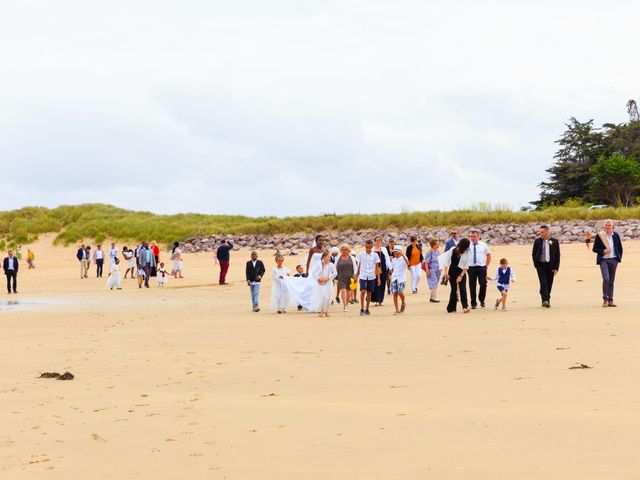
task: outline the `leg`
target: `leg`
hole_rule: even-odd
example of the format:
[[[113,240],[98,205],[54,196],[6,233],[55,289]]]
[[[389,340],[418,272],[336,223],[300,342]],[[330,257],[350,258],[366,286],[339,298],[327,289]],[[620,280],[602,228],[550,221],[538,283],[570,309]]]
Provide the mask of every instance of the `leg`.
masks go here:
[[[614,292],[614,285],[618,263],[619,263],[617,259],[612,259],[608,261],[609,267],[609,278],[610,280],[609,285],[609,289],[608,294],[610,303],[613,302]]]
[[[450,292],[449,301],[447,307],[447,312],[452,313],[456,311],[457,303],[457,285],[454,277],[450,276],[449,278]]]
[[[484,306],[486,298],[487,286],[487,270],[486,266],[480,268],[479,271],[478,281],[480,286],[479,291],[478,299],[481,305]]]
[[[470,267],[468,270],[469,285],[469,289],[471,305],[474,309],[477,305],[476,292],[476,283],[478,279],[479,275],[478,267]]]
[[[548,300],[550,300],[550,298],[554,281],[555,277],[555,276],[550,267],[546,267],[548,268],[547,278],[548,292]]]
[[[13,292],[16,293],[17,293],[17,272],[14,272],[13,275]]]
[[[549,296],[548,279],[546,270],[549,268],[543,264],[536,268],[539,281],[540,289],[539,291],[542,302],[549,301]]]
[[[151,269],[149,264],[148,264],[144,266],[143,269],[145,273],[144,286],[147,288],[149,288],[149,281],[150,273]]]
[[[7,286],[7,290],[10,295],[11,292],[11,278],[9,273],[6,273]]]
[[[462,279],[460,283],[458,285],[460,297],[460,301],[463,308],[463,309],[467,309],[469,307],[467,299],[466,276],[467,278],[466,274]]]
[[[399,309],[398,300],[399,295],[396,293],[394,293],[393,296],[393,300],[395,308],[395,313],[399,313]]]
[[[606,259],[602,259],[600,265],[599,265],[602,277],[602,297],[605,302],[609,300],[609,290],[610,280],[609,269],[609,265]]]

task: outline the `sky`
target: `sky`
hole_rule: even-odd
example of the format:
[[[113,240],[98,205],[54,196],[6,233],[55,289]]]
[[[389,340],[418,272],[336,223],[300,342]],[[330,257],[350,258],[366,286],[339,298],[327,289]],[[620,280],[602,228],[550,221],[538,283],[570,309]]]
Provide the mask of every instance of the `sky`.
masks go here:
[[[160,213],[190,212],[280,216],[356,212],[367,213],[457,209],[483,202],[519,207],[536,198],[568,118],[620,123],[627,120],[625,105],[629,98],[640,99],[640,63],[638,59],[640,2],[588,0],[522,1],[339,0],[309,1],[279,0],[152,0],[93,2],[74,0],[0,0],[0,188],[3,193],[0,211],[34,205],[49,206],[97,202]]]

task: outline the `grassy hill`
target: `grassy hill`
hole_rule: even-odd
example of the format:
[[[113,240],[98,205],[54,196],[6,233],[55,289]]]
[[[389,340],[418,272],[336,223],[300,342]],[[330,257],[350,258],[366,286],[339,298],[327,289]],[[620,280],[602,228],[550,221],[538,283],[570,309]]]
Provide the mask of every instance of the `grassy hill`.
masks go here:
[[[510,223],[545,222],[612,218],[617,219],[640,218],[640,207],[615,209],[611,208],[590,211],[585,207],[554,207],[532,212],[519,212],[483,205],[464,210],[415,212],[395,214],[354,214],[299,217],[257,217],[193,214],[159,215],[150,212],[132,211],[102,204],[86,204],[74,206],[62,206],[52,209],[41,207],[28,207],[11,211],[0,212],[0,248],[4,248],[4,244],[26,244],[36,239],[38,235],[46,233],[57,233],[55,242],[67,245],[83,239],[92,239],[98,242],[111,238],[126,241],[152,239],[166,244],[192,236],[210,234],[267,234],[368,229],[395,229],[492,223]]]

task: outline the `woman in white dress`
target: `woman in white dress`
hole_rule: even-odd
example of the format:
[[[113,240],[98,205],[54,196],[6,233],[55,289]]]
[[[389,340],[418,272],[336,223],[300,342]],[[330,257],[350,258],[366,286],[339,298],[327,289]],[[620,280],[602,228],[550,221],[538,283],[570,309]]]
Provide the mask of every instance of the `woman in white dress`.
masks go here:
[[[182,252],[179,246],[179,242],[175,242],[171,254],[171,259],[173,262],[172,271],[172,275],[176,278],[183,278],[183,264],[181,256]]]
[[[315,241],[309,252],[306,264],[306,268],[308,275],[307,277],[289,278],[287,284],[290,288],[290,292],[299,310],[303,309],[310,312],[316,311],[312,303],[314,299],[314,293],[318,287],[318,283],[310,274],[320,264],[324,251],[324,239],[321,235],[315,236]]]
[[[313,295],[313,299],[312,306],[314,311],[319,312],[321,318],[330,316],[328,312],[331,304],[333,293],[333,280],[338,275],[334,264],[330,260],[330,256],[329,252],[324,252],[321,256],[321,260],[320,264],[315,266],[311,273],[310,278],[314,280],[316,285]]]
[[[275,256],[276,265],[272,273],[272,281],[273,279],[271,298],[271,307],[276,310],[278,314],[286,313],[286,308],[292,305],[291,297],[287,283],[289,272],[288,268],[283,265],[284,261],[284,257],[280,255]]]
[[[121,282],[120,261],[117,257],[114,263],[110,264],[109,274],[107,279],[106,286],[113,290],[114,287],[119,290],[121,289]]]
[[[125,272],[124,278],[127,279],[127,275],[131,270],[131,278],[133,279],[134,277],[136,264],[136,260],[134,255],[134,251],[130,249],[126,246],[124,246],[122,252],[123,257],[126,261],[127,270]]]

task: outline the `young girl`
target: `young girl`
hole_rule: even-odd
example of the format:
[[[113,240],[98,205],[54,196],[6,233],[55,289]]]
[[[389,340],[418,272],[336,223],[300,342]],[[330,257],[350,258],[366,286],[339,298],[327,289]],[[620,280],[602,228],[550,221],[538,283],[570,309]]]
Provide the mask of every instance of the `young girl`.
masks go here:
[[[157,281],[159,286],[165,286],[167,283],[169,275],[169,272],[166,270],[164,262],[161,262],[156,272],[157,274]]]
[[[284,259],[283,255],[277,255],[275,258],[276,266],[273,270],[272,275],[273,284],[271,298],[271,305],[273,309],[276,309],[278,314],[286,313],[286,308],[291,304],[291,298],[286,283],[286,279],[289,275],[289,269],[283,265]]]
[[[119,263],[120,263],[119,259],[115,258],[115,263],[111,263],[106,284],[112,291],[115,286],[119,290],[121,290],[121,275]]]
[[[175,242],[171,254],[171,259],[173,262],[172,275],[176,278],[183,278],[183,263],[181,257],[182,252],[179,246],[179,242]]]
[[[502,258],[500,261],[500,266],[493,277],[487,277],[487,280],[496,281],[497,288],[501,295],[501,298],[497,299],[495,303],[495,309],[497,310],[501,302],[502,304],[502,311],[507,311],[506,303],[510,282],[515,282],[516,280],[515,274],[511,267],[509,266],[506,258]]]
[[[329,317],[329,308],[331,304],[333,291],[333,285],[332,281],[336,278],[337,274],[334,264],[330,262],[330,253],[326,251],[322,254],[320,264],[316,266],[310,276],[317,284],[314,293],[313,310],[319,312],[319,317]]]
[[[137,277],[138,287],[141,288],[145,280],[146,275],[144,270],[142,268],[138,268],[137,271]]]
[[[402,251],[402,247],[398,245],[393,247],[393,258],[391,261],[391,284],[390,288],[393,298],[395,309],[394,316],[405,312],[406,305],[404,292],[406,284],[406,273],[410,265],[409,261]],[[399,307],[398,302],[399,298],[401,301],[401,306]]]
[[[126,246],[124,246],[122,252],[123,258],[125,259],[127,268],[125,272],[124,278],[126,279],[129,272],[131,272],[131,279],[134,278],[136,262],[134,254],[134,251],[130,249]]]
[[[440,303],[437,299],[437,291],[440,279],[441,272],[438,259],[439,255],[439,243],[437,239],[431,239],[429,242],[431,249],[425,254],[425,268],[429,291],[430,289],[430,303]]]

